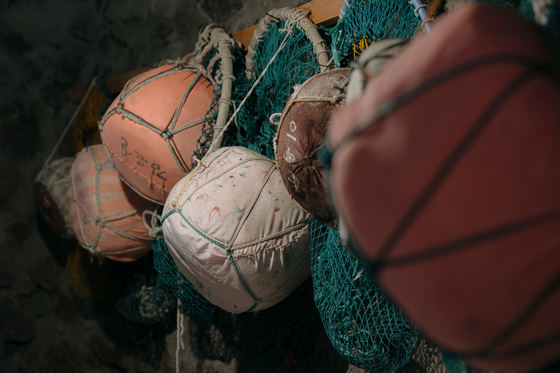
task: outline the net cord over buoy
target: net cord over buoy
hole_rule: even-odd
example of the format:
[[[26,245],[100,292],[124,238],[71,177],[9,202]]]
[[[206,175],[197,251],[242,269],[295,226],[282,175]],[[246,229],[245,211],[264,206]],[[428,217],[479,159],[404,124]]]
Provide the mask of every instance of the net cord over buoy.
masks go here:
[[[449,80],[473,70],[495,64],[513,64],[526,67],[500,91],[473,125],[470,130],[437,170],[431,180],[421,192],[380,248],[378,256],[368,263],[368,269],[374,276],[383,268],[401,267],[469,248],[473,240],[480,242],[508,234],[513,230],[524,229],[533,225],[553,220],[560,219],[560,209],[557,208],[537,216],[529,217],[522,221],[510,223],[479,235],[426,249],[414,254],[404,257],[389,259],[387,257],[391,251],[446,178],[447,174],[468,150],[503,105],[522,87],[540,74],[545,74],[549,66],[543,62],[517,54],[495,54],[470,60],[452,67],[427,79],[384,104],[369,118],[360,123],[333,148],[329,149],[329,140],[326,149],[327,155],[325,159],[330,163],[334,154],[350,141],[378,123],[382,119],[413,99],[435,87]],[[560,335],[549,336],[535,341],[528,342],[499,353],[494,352],[523,327],[540,308],[560,287],[560,275],[554,278],[507,327],[483,347],[470,351],[455,351],[449,348],[447,351],[464,357],[488,360],[498,360],[530,352],[537,348],[558,342]]]
[[[289,233],[303,228],[308,225],[308,222],[301,223],[289,228],[249,242],[237,245],[233,245],[235,241],[254,206],[271,176],[277,170],[277,166],[275,162],[267,158],[258,158],[250,157],[225,170],[194,189],[185,199],[182,205],[179,206],[179,200],[188,184],[199,168],[198,167],[192,172],[190,177],[186,180],[178,194],[176,201],[172,204],[173,208],[162,218],[162,224],[170,216],[175,213],[178,213],[182,219],[188,224],[190,228],[210,242],[223,249],[227,252],[228,256],[234,267],[239,278],[245,289],[254,301],[253,307],[244,312],[249,312],[256,308],[262,301],[254,292],[250,287],[233,256],[233,252]],[[271,162],[272,164],[269,170],[262,180],[259,188],[245,211],[232,236],[227,242],[223,242],[204,233],[185,216],[182,211],[183,207],[194,194],[205,186],[242,165],[249,162],[258,160],[265,160]]]
[[[124,231],[109,224],[111,222],[123,219],[132,216],[140,211],[151,205],[151,203],[147,204],[141,208],[127,212],[111,218],[105,218],[101,205],[101,201],[99,187],[101,170],[116,172],[109,160],[101,162],[96,158],[90,146],[86,150],[95,165],[96,174],[95,179],[95,192],[96,204],[99,215],[93,216],[74,198],[69,197],[83,212],[86,216],[95,221],[98,225],[97,231],[93,243],[89,244],[85,242],[85,248],[92,253],[103,256],[111,255],[111,256],[123,254],[146,249],[147,245],[130,249],[114,252],[105,252],[99,249],[98,244],[101,234],[102,229],[106,228],[110,230],[114,233],[133,240],[148,241],[152,241],[152,238],[146,238],[134,235]],[[86,235],[82,232],[82,236],[85,240]],[[81,224],[79,229],[82,229]]]

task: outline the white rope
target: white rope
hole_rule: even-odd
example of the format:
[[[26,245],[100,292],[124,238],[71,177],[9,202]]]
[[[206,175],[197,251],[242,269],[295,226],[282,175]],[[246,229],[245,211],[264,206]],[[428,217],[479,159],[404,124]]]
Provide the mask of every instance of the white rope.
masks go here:
[[[291,35],[291,27],[288,26],[293,22],[290,18],[286,25],[286,35],[277,51],[274,56],[270,59],[268,63],[262,72],[240,104],[234,112],[224,127],[222,131],[217,138],[223,137],[227,130],[229,126],[235,119],[240,110],[248,99],[254,90],[266,73],[271,65],[274,61],[278,55],[287,44],[288,37]],[[207,153],[202,161],[211,153]],[[304,16],[306,13],[304,11]]]
[[[280,123],[276,121],[275,118],[280,118],[282,115],[282,113],[273,113],[269,118],[270,123],[275,126],[276,126]]]
[[[155,238],[162,234],[162,229],[160,221],[161,221],[161,215],[157,214],[157,209],[153,211],[147,210],[143,211],[142,216],[142,221],[144,225],[148,231],[149,236]],[[151,215],[151,220],[149,225],[147,219],[147,215]]]
[[[183,338],[183,330],[184,332],[183,324],[183,320],[184,318],[182,313],[181,312],[181,303],[180,299],[177,299],[177,325],[176,360],[176,373],[180,372],[179,368],[180,364],[179,360],[180,352],[181,349],[184,349]]]

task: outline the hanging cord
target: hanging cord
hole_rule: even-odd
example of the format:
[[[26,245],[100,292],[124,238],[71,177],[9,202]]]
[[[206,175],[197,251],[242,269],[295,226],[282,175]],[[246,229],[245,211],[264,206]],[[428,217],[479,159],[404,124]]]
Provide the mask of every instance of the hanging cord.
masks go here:
[[[293,29],[294,24],[297,24],[302,19],[307,16],[308,12],[300,10],[298,10],[286,21],[285,28],[279,31],[285,31],[286,35],[277,51],[272,58],[271,58],[266,66],[247,94],[236,109],[226,124],[221,132],[214,141],[217,142],[226,132],[229,126],[235,119],[240,110],[243,106],[266,73],[271,65],[274,61],[278,55],[287,44],[288,38],[292,35]],[[203,159],[203,161],[211,152],[209,150]],[[210,150],[215,150],[212,145]]]
[[[142,216],[142,221],[144,225],[148,231],[149,236],[154,238],[158,238],[158,236],[162,236],[161,215],[158,214],[158,209],[153,211],[147,210],[143,211]],[[151,220],[149,225],[147,219],[147,215],[151,215]]]
[[[43,168],[49,165],[56,151],[59,147],[69,130],[74,124],[78,117],[78,113],[80,113],[91,93],[93,87],[98,85],[99,76],[93,77],[93,79],[84,97],[77,108],[68,124],[62,134],[43,166]]]
[[[181,313],[182,305],[180,300],[178,297],[177,302],[177,330],[176,353],[176,373],[179,373],[180,363],[179,357],[180,355],[180,351],[185,349],[183,341],[184,326],[183,328],[184,316],[182,312]]]

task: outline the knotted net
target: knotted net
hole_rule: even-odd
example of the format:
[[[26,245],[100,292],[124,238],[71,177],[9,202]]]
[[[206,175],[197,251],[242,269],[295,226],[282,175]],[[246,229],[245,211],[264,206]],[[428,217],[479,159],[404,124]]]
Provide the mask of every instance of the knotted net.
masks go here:
[[[238,133],[237,144],[248,148],[271,159],[274,159],[273,139],[276,133],[276,124],[271,123],[270,118],[272,114],[282,112],[296,85],[304,83],[307,79],[323,70],[328,62],[328,54],[314,24],[306,17],[306,13],[288,8],[270,11],[260,24],[260,32],[256,33],[250,46],[247,58],[247,78],[240,90],[239,97],[245,98],[254,84],[261,78],[255,88],[239,111],[237,118]],[[271,65],[267,68],[268,63],[276,55]]]
[[[413,36],[421,23],[415,12],[415,7],[407,0],[384,1],[368,0],[346,0],[347,5],[345,10],[334,27],[327,30],[327,34],[332,36],[333,40],[331,46],[335,67],[347,67],[350,61],[363,52],[367,47],[380,40],[395,38],[409,38]]]
[[[180,300],[183,306],[197,323],[210,323],[213,319],[217,307],[205,299],[185,277],[179,270],[168,250],[164,238],[161,237],[153,241],[152,248],[154,259],[154,266],[159,274],[158,278],[161,282],[164,288]]]
[[[343,245],[338,232],[312,219],[310,227],[311,235],[311,252],[314,299],[327,335],[335,348],[351,364],[369,371],[379,373],[389,373],[404,366],[409,360],[419,334],[411,324],[364,270],[360,262],[352,258]]]
[[[290,360],[301,355],[304,342],[316,313],[313,303],[313,287],[311,281],[307,280],[302,284],[280,303],[270,308],[260,311],[234,314],[218,309],[217,314],[217,325],[226,343],[241,366],[248,367],[259,367],[272,365],[284,358]]]
[[[172,293],[166,290],[154,267],[154,257],[151,251],[145,256],[134,262],[123,263],[109,260],[105,261],[103,265],[107,284],[113,303],[118,311],[127,319],[142,324],[152,324],[168,322],[175,317],[177,300]]]

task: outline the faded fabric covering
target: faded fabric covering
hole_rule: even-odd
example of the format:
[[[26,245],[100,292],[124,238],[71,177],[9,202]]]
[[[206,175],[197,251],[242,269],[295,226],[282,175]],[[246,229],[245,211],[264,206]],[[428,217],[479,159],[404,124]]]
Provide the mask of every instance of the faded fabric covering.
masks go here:
[[[74,238],[75,236],[70,216],[68,200],[68,184],[71,168],[74,161],[74,157],[69,157],[53,161],[41,170],[37,176],[33,185],[33,194],[35,207],[39,215],[47,224],[54,233],[65,238]]]
[[[207,300],[229,312],[236,313],[261,310],[278,303],[310,275],[308,216],[289,196],[273,161],[248,149],[239,147],[222,148],[207,156],[203,165],[196,169],[175,186],[169,196],[163,211],[163,232],[170,253],[182,273]]]
[[[291,196],[304,210],[323,223],[335,228],[337,223],[331,211],[321,164],[318,158],[318,150],[322,145],[332,111],[344,104],[344,94],[350,71],[349,69],[339,69],[318,74],[308,80],[294,92],[284,109],[278,125],[278,130],[275,140],[275,155],[283,182]]]
[[[106,257],[118,261],[131,261],[136,260],[147,253],[151,248],[152,239],[142,221],[142,214],[144,210],[154,211],[158,206],[146,200],[136,193],[123,182],[113,168],[102,145],[85,148],[76,158],[73,164],[69,186],[69,207],[76,238],[82,246],[96,256],[102,258]]]
[[[145,198],[163,205],[171,188],[185,175],[191,170],[191,158],[197,149],[197,143],[202,134],[202,124],[215,96],[212,84],[192,69],[165,65],[149,71],[131,80],[111,105],[100,124],[102,139],[113,164],[125,182]]]
[[[415,325],[436,343],[452,353],[464,356],[474,366],[487,369],[528,371],[560,358],[559,322],[560,224],[560,132],[560,89],[545,71],[547,56],[545,45],[533,25],[509,10],[495,6],[466,5],[434,24],[431,34],[419,36],[367,86],[362,98],[333,115],[327,142],[332,156],[330,180],[335,206],[348,227],[354,245],[367,261],[383,287]],[[461,64],[463,69],[450,70]]]

